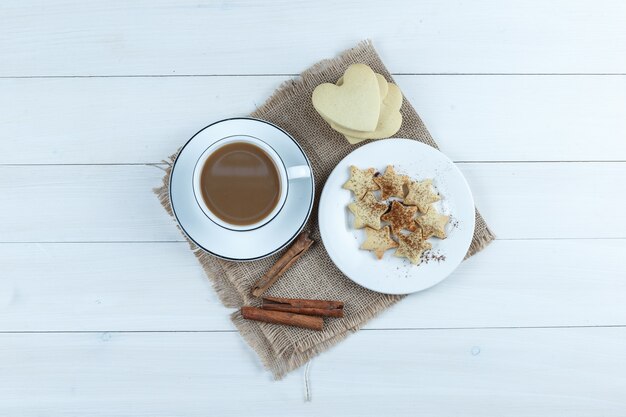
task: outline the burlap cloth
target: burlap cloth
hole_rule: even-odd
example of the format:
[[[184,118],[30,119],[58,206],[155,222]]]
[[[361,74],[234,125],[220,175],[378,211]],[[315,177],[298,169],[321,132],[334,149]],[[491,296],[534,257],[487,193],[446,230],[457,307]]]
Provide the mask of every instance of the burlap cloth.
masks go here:
[[[314,88],[322,82],[335,83],[349,64],[364,63],[393,83],[392,77],[369,41],[365,41],[335,58],[319,62],[302,73],[300,77],[286,82],[258,109],[251,116],[269,121],[286,130],[299,142],[311,161],[315,177],[316,203],[307,226],[317,243],[268,291],[267,295],[295,298],[307,298],[341,300],[345,302],[345,317],[341,319],[325,319],[324,330],[319,332],[291,327],[244,320],[236,311],[231,318],[245,340],[257,353],[263,363],[278,379],[307,362],[312,357],[336,344],[381,312],[404,297],[376,293],[359,286],[344,276],[331,261],[321,242],[317,221],[317,203],[326,179],[338,162],[360,145],[349,145],[341,135],[332,130],[313,108],[310,97]],[[189,241],[191,247],[214,286],[222,302],[228,307],[238,308],[244,305],[255,305],[259,302],[251,296],[250,289],[257,279],[273,264],[280,254],[258,261],[239,263],[216,259]],[[414,139],[435,147],[437,146],[411,104],[405,98],[401,110],[403,120],[402,129],[394,136]],[[487,246],[495,238],[480,215],[476,211],[476,229],[467,257],[471,256]],[[154,189],[166,210],[172,215],[168,192],[170,168],[168,169],[162,187]]]

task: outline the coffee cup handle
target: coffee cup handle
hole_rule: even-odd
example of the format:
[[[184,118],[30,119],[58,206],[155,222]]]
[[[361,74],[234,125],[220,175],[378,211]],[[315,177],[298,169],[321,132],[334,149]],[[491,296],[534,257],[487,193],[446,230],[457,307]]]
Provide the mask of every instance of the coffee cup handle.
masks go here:
[[[309,165],[297,165],[299,166],[294,166],[287,168],[287,177],[289,181],[302,178],[307,178],[311,176],[311,171]]]

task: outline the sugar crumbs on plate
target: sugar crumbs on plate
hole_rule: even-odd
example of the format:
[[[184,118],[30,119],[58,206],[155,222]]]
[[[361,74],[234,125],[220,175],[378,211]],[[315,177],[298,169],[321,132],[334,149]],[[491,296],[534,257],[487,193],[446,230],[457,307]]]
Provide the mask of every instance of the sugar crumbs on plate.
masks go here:
[[[427,251],[422,254],[421,261],[427,264],[430,262],[438,262],[438,263],[442,262],[446,260],[446,256],[438,251]]]

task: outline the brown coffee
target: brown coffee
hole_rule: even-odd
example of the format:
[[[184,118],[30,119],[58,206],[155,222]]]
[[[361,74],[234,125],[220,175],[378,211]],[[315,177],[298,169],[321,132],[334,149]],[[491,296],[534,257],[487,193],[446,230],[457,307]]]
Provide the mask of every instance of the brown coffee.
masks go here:
[[[211,212],[223,221],[234,225],[243,226],[257,223],[269,215],[279,202],[281,191],[280,177],[277,168],[269,155],[256,145],[244,142],[235,142],[220,147],[209,156],[201,170],[200,185],[203,200]]]

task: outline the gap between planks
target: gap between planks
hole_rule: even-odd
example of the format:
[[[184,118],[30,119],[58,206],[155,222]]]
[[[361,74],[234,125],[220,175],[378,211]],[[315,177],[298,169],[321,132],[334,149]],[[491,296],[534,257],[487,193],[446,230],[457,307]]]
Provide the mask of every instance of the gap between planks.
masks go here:
[[[491,160],[478,160],[472,161],[458,160],[452,161],[456,164],[470,165],[471,164],[540,164],[544,163],[548,164],[573,163],[626,163],[625,159],[618,159],[614,160],[527,160],[499,160],[495,161]],[[124,166],[141,166],[161,168],[165,168],[170,165],[161,161],[160,162],[114,163],[0,163],[0,167],[26,167],[33,166],[37,167],[44,166]]]
[[[187,243],[187,241],[181,238],[180,240],[144,240],[112,241],[94,241],[90,240],[78,241],[0,241],[0,245],[31,244],[172,244]],[[495,241],[538,241],[563,240],[567,241],[592,240],[608,240],[613,241],[626,240],[626,236],[624,237],[542,237],[520,238],[502,238],[496,237]]]
[[[86,78],[174,78],[197,77],[298,77],[300,74],[292,73],[250,73],[232,74],[221,73],[217,74],[152,74],[106,75],[39,75],[21,76],[17,75],[9,76],[0,76],[0,79],[57,79]],[[518,73],[514,72],[488,73],[455,72],[447,73],[432,73],[426,72],[422,73],[416,72],[398,72],[390,74],[393,76],[626,76],[626,73],[592,73],[575,72],[573,73]]]
[[[626,324],[621,325],[566,325],[544,326],[489,326],[467,327],[418,327],[396,328],[362,328],[357,331],[372,332],[377,332],[382,331],[386,332],[427,331],[437,331],[490,330],[520,330],[535,329],[539,330],[543,329],[547,330],[554,329],[578,329],[601,328],[626,328]],[[48,330],[6,331],[0,331],[0,335],[3,334],[87,334],[110,333],[128,334],[141,333],[150,334],[173,333],[182,333],[186,334],[197,333],[238,333],[238,330],[110,330],[105,329],[101,330]]]

